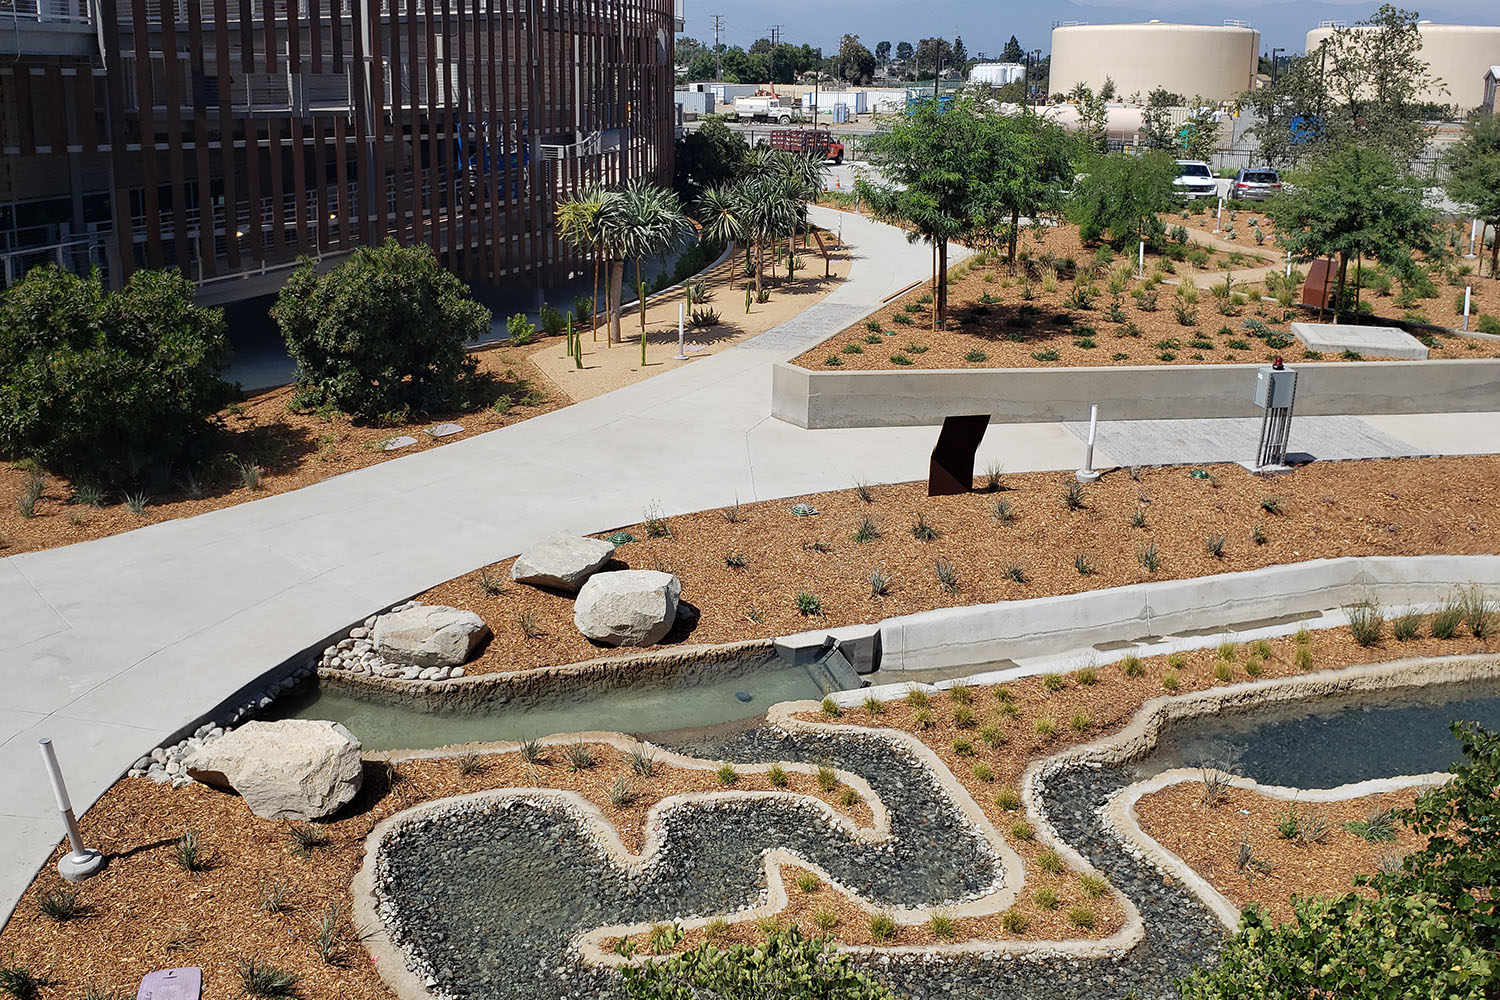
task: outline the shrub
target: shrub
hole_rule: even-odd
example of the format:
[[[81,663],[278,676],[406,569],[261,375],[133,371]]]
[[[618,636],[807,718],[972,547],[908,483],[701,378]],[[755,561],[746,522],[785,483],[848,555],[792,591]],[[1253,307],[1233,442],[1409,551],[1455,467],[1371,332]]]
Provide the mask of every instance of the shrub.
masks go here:
[[[1180,687],[1180,677],[1178,671],[1174,669],[1170,669],[1163,673],[1161,681],[1163,688],[1169,691],[1177,691]]]
[[[1088,898],[1098,898],[1107,890],[1108,882],[1104,877],[1094,874],[1086,873],[1080,875],[1078,879],[1080,888]]]
[[[1120,662],[1122,673],[1126,676],[1131,678],[1142,676],[1144,672],[1144,666],[1138,655],[1133,653],[1129,653],[1124,656]]]
[[[239,961],[237,968],[243,991],[250,996],[275,1000],[297,996],[298,974],[255,959]]]
[[[873,715],[885,714],[885,705],[883,701],[873,696],[867,696],[863,702],[863,706],[867,712]]]
[[[1394,618],[1392,622],[1392,633],[1395,639],[1402,641],[1408,641],[1420,637],[1424,616],[1419,612],[1408,612]]]
[[[788,783],[788,775],[784,768],[777,764],[771,766],[767,773],[767,777],[769,782],[773,788],[785,788]]]
[[[544,302],[540,307],[539,316],[541,328],[549,335],[556,336],[565,330],[567,316],[548,303]]]
[[[1345,608],[1351,636],[1359,646],[1369,647],[1379,643],[1384,629],[1384,618],[1379,606],[1368,600]]]
[[[1049,887],[1043,887],[1035,891],[1033,899],[1038,908],[1049,911],[1056,909],[1059,904],[1059,900],[1055,890]]]
[[[739,776],[737,770],[731,765],[726,763],[718,768],[715,773],[718,783],[724,787],[729,787],[737,783]]]
[[[964,356],[965,360],[970,363],[981,363],[988,360],[988,355],[983,351],[976,349],[971,349]]]
[[[820,703],[820,711],[825,717],[836,718],[841,715],[841,710],[837,704],[831,696],[825,696]]]
[[[0,300],[0,452],[14,458],[28,458],[55,472],[102,485],[133,482],[148,474],[164,479],[170,465],[201,459],[211,439],[210,417],[228,400],[229,388],[219,377],[229,358],[222,311],[194,306],[192,284],[177,271],[137,271],[121,291],[106,293],[97,274],[81,279],[50,265],[32,270]]]
[[[1090,907],[1080,906],[1073,906],[1068,911],[1068,918],[1071,923],[1080,928],[1091,929],[1095,926],[1096,918],[1094,911]]]
[[[997,792],[995,799],[997,807],[1004,811],[1012,811],[1018,808],[1020,804],[1020,798],[1018,793],[1014,788],[1006,787]]]
[[[806,591],[799,591],[794,600],[798,613],[804,616],[822,616],[823,610],[820,599],[815,595]]]
[[[46,919],[58,923],[65,922],[81,914],[84,908],[81,899],[81,890],[75,887],[69,886],[55,888],[38,896],[36,903],[38,912]]]
[[[1037,867],[1043,872],[1054,873],[1061,871],[1064,866],[1061,858],[1056,852],[1047,848],[1039,853],[1036,860]]]
[[[1445,640],[1453,638],[1457,633],[1464,618],[1464,609],[1458,601],[1450,598],[1434,613],[1430,627],[1431,634],[1435,639]]]
[[[1477,328],[1478,332],[1491,335],[1500,335],[1500,319],[1493,315],[1487,314],[1482,314],[1478,317],[1477,324]]]
[[[596,762],[591,747],[580,739],[567,745],[565,749],[565,756],[568,762],[570,771],[576,772],[586,770],[595,766]]]
[[[972,709],[966,705],[960,704],[953,709],[952,720],[955,727],[962,729],[970,728],[975,724],[974,715]]]
[[[1056,673],[1048,673],[1043,676],[1043,682],[1044,690],[1050,693],[1054,693],[1063,690],[1066,685],[1064,678],[1060,675]]]
[[[925,518],[919,514],[918,518],[913,524],[911,530],[912,536],[917,540],[926,542],[934,540],[939,537],[939,532],[925,521]]]
[[[877,913],[869,919],[869,930],[872,938],[878,942],[887,942],[893,940],[897,934],[897,927],[894,921],[887,913]]]
[[[973,777],[980,782],[989,783],[995,781],[995,776],[993,771],[987,764],[981,763],[973,765],[972,772]]]
[[[872,597],[884,596],[888,593],[891,580],[879,567],[870,572],[868,579]]]
[[[972,742],[966,738],[958,738],[953,740],[951,745],[954,753],[959,756],[971,756],[974,752]]]
[[[701,329],[714,327],[719,324],[721,317],[719,311],[713,308],[693,309],[690,318],[690,324],[695,328]]]
[[[833,768],[827,765],[820,765],[817,770],[816,775],[817,780],[820,790],[826,792],[831,791],[838,785],[837,773]]]
[[[1004,912],[1001,919],[1003,929],[1010,933],[1019,934],[1024,933],[1029,923],[1029,919],[1024,913],[1014,909],[1009,909]]]
[[[1057,732],[1057,724],[1051,717],[1043,716],[1035,720],[1033,726],[1034,732],[1045,739],[1055,736]]]
[[[403,411],[430,412],[467,405],[477,363],[464,352],[464,344],[489,331],[490,312],[468,297],[468,288],[455,276],[443,268],[428,246],[402,247],[390,239],[381,247],[362,247],[325,275],[317,276],[310,261],[295,271],[279,294],[272,313],[298,366],[298,383],[341,410],[368,419]]]
[[[1464,619],[1473,636],[1481,639],[1494,635],[1500,628],[1500,611],[1493,600],[1489,599],[1481,587],[1474,585],[1461,592],[1460,603],[1464,612]]]
[[[1393,842],[1396,837],[1393,812],[1389,810],[1378,810],[1369,814],[1365,819],[1351,821],[1345,824],[1347,830],[1363,839],[1372,842]]]

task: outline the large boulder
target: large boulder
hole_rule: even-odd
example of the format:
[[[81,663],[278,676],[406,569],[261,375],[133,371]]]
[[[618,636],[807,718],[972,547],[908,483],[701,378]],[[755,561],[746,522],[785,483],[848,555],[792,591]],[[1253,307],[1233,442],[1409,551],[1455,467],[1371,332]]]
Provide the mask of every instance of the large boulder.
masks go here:
[[[236,791],[254,814],[264,818],[310,820],[328,816],[352,800],[360,788],[362,777],[361,745],[341,723],[296,719],[271,722],[251,721],[198,748],[183,762],[190,777],[207,784]]]
[[[489,636],[489,629],[475,613],[450,607],[419,605],[378,616],[370,633],[375,652],[388,662],[423,667],[456,667],[466,662],[477,646]]]
[[[608,541],[586,537],[559,535],[544,540],[522,553],[513,563],[511,574],[513,580],[531,585],[556,588],[574,593],[614,555],[615,546]]]
[[[593,575],[583,586],[575,602],[574,622],[580,632],[589,639],[612,646],[649,646],[661,640],[671,628],[676,618],[681,587],[677,576],[663,572],[643,570],[624,570]]]

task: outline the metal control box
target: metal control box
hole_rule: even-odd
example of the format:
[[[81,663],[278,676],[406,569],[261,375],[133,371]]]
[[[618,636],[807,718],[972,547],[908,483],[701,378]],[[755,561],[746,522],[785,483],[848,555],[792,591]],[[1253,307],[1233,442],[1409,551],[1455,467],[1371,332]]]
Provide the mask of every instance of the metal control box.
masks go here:
[[[1264,408],[1287,408],[1292,406],[1295,393],[1297,373],[1293,370],[1277,370],[1267,364],[1258,368],[1254,392],[1254,401],[1257,406]]]

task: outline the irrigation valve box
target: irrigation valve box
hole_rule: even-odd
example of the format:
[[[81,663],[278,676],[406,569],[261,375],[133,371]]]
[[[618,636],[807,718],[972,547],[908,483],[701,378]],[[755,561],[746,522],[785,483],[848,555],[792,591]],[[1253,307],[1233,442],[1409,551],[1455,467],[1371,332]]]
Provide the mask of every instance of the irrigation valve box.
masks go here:
[[[1293,370],[1277,370],[1268,365],[1258,367],[1254,393],[1254,403],[1261,408],[1288,408],[1292,406],[1295,393],[1297,373]]]

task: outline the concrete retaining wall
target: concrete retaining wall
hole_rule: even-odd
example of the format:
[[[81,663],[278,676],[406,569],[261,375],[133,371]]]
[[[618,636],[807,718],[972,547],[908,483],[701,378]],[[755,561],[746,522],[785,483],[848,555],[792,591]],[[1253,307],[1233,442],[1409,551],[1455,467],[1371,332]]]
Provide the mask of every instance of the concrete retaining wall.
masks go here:
[[[895,371],[813,371],[782,362],[773,368],[772,415],[804,428],[827,428],[940,424],[948,414],[991,413],[995,423],[1084,419],[1092,402],[1100,404],[1102,416],[1112,420],[1244,417],[1261,415],[1251,401],[1257,365],[1118,366],[1114,367]],[[1292,366],[1300,373],[1295,412],[1300,415],[1359,415],[1389,413],[1464,412],[1500,409],[1500,359],[1313,363]]]
[[[1500,555],[1456,556],[1437,555],[1412,557],[1351,557],[1313,561],[1199,578],[1132,585],[1067,595],[936,610],[882,621],[880,675],[951,668],[1029,656],[1043,656],[1129,636],[1163,635],[1204,626],[1205,620],[1229,623],[1281,616],[1293,610],[1323,610],[1370,599],[1386,605],[1427,604],[1441,599],[1450,587],[1477,584],[1486,587],[1500,586]]]

